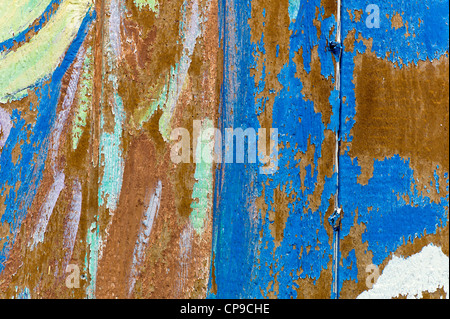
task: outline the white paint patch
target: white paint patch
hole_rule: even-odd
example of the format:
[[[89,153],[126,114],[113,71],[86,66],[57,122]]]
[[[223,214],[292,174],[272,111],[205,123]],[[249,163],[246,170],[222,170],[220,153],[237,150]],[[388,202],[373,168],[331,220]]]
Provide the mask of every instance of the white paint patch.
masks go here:
[[[289,0],[289,7],[288,9],[289,15],[291,22],[292,22],[297,19],[298,14],[300,7],[301,0]]]
[[[42,243],[44,239],[44,235],[46,231],[49,220],[52,214],[54,208],[61,192],[64,187],[65,179],[65,175],[62,171],[56,175],[56,176],[52,186],[43,205],[41,207],[39,214],[39,219],[32,237],[33,241],[31,245],[31,250],[35,250],[34,249],[38,243]]]
[[[145,250],[147,247],[150,237],[153,225],[159,211],[161,197],[162,185],[161,181],[159,181],[154,192],[150,198],[148,207],[144,214],[141,225],[139,234],[136,243],[133,255],[133,259],[130,277],[129,288],[129,294],[131,294],[134,288],[139,271],[139,267],[143,261],[145,254]]]
[[[58,114],[54,125],[52,134],[51,153],[51,158],[52,168],[56,174],[60,169],[57,165],[57,153],[59,149],[62,131],[66,124],[70,111],[72,105],[77,91],[80,74],[84,59],[85,51],[83,47],[81,47],[77,55],[77,59],[74,65],[69,84],[67,88],[66,94],[63,101],[61,110]]]
[[[73,194],[70,210],[66,220],[64,234],[64,247],[66,250],[65,258],[63,266],[63,269],[66,269],[68,263],[72,257],[72,255],[78,230],[81,213],[82,205],[82,188],[81,184],[77,178],[73,184],[72,196]]]
[[[7,140],[10,133],[10,131],[13,125],[12,123],[10,114],[7,111],[0,107],[0,149],[3,148],[6,143]]]
[[[364,292],[356,298],[359,299],[389,299],[401,296],[407,296],[408,299],[423,298],[422,292],[428,291],[430,293],[436,292],[438,288],[443,288],[446,293],[448,300],[449,296],[449,259],[442,251],[442,249],[431,244],[423,249],[421,252],[405,259],[394,256],[388,264],[372,289]]]
[[[189,271],[189,267],[191,255],[193,234],[194,230],[190,221],[186,226],[180,236],[180,244],[179,242],[180,250],[180,270],[178,284],[177,282],[178,287],[177,291],[179,298],[183,290],[188,279]]]
[[[110,4],[110,13],[109,28],[110,44],[113,50],[116,57],[120,57],[121,47],[121,38],[120,34],[121,18],[121,14],[120,7],[122,4],[120,0],[112,0]]]

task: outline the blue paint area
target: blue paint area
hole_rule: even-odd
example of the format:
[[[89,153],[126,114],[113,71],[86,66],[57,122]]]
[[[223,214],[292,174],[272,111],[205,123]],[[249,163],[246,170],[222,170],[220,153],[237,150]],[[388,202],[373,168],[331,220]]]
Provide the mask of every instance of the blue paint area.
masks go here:
[[[251,285],[252,271],[255,261],[257,248],[254,244],[259,242],[258,225],[251,229],[252,222],[248,212],[249,207],[244,207],[252,191],[251,183],[257,174],[258,164],[226,164],[222,164],[223,170],[218,170],[216,174],[216,192],[215,201],[213,250],[215,255],[215,270],[216,281],[220,288],[217,295],[212,297],[221,298],[225,296],[235,298],[250,296],[252,292],[248,290]],[[220,36],[225,57],[224,81],[221,94],[222,102],[221,116],[219,126],[223,132],[225,128],[252,127],[257,129],[259,124],[255,117],[253,105],[255,92],[254,81],[248,74],[248,68],[254,63],[251,55],[254,45],[249,46],[249,50],[240,50],[236,52],[233,45],[230,41],[235,38],[237,42],[246,38],[250,42],[250,29],[246,22],[250,17],[250,1],[219,1],[219,14],[223,23],[226,18],[234,19],[235,23],[229,23],[221,25]],[[234,79],[230,66],[236,66],[236,73],[235,77],[239,79],[239,85],[234,85]],[[238,116],[230,117],[230,109]]]
[[[335,37],[335,16],[323,20],[324,10],[319,1],[290,1],[291,35],[288,62],[277,76],[282,88],[276,95],[273,107],[273,127],[279,129],[279,143],[285,145],[289,142],[292,147],[280,149],[279,171],[269,176],[259,175],[257,165],[224,164],[217,170],[214,215],[213,262],[217,294],[209,294],[209,298],[262,298],[274,293],[279,298],[297,297],[298,279],[312,278],[314,283],[331,264],[333,240],[325,228],[326,214],[337,185],[336,175],[326,177],[318,211],[311,211],[308,197],[317,190],[319,162],[326,131],[340,132],[342,140],[350,142],[356,114],[353,78],[355,54],[367,51],[363,41],[355,41],[353,52],[343,52],[341,82],[342,92],[332,91],[329,100],[333,110],[329,124],[325,127],[323,115],[315,112],[313,101],[305,101],[301,92],[304,84],[295,75],[298,66],[293,62],[295,55],[301,52],[305,71],[311,72],[311,52],[317,45],[321,64],[321,74],[327,78],[334,78],[334,62],[326,44]],[[340,157],[340,203],[344,212],[341,238],[348,236],[357,212],[357,223],[367,226],[362,238],[374,256],[372,262],[378,265],[407,240],[436,232],[437,227],[446,226],[448,219],[448,174],[441,181],[436,172],[430,188],[447,184],[439,204],[417,191],[409,160],[396,155],[374,163],[373,176],[365,186],[358,184],[357,179],[362,172],[357,160],[349,157],[347,149]],[[343,0],[343,39],[356,27],[356,38],[373,39],[373,50],[379,58],[387,59],[400,69],[408,64],[438,58],[448,53],[448,1],[437,0],[380,2],[381,29],[368,29],[365,22],[368,13],[364,13],[360,22],[352,22],[347,10],[363,10],[372,2],[360,0]],[[270,45],[276,46],[276,56],[280,55],[278,43],[267,43],[264,36],[256,43],[251,42],[248,21],[251,17],[251,0],[224,0],[220,2],[221,39],[224,52],[224,79],[222,87],[220,122],[222,130],[229,127],[258,128],[257,116],[266,110],[268,98],[254,98],[265,89],[267,73],[263,65],[261,79],[252,78],[250,70],[257,67],[256,59],[267,51]],[[276,189],[282,189],[282,196],[291,196],[288,206],[290,212],[284,230],[284,237],[278,248],[270,228],[269,212],[274,208]],[[357,268],[355,249],[341,260],[338,278],[339,288],[345,280],[357,280],[358,273],[365,270]],[[300,161],[295,158],[296,152],[307,152],[309,143],[314,145],[314,166],[306,165],[305,181],[300,181]],[[402,16],[403,26],[392,30],[391,19],[397,12]],[[267,213],[254,208],[254,199],[263,197]],[[318,5],[321,37],[317,38],[317,24],[313,23]],[[345,99],[340,105],[340,92]]]
[[[313,24],[316,8],[321,1],[300,2],[296,21],[291,21],[292,34],[290,38],[289,61],[277,76],[279,82],[283,87],[276,95],[273,107],[273,128],[278,128],[280,144],[291,146],[279,150],[279,170],[273,175],[260,175],[258,165],[222,164],[216,174],[216,191],[214,213],[213,263],[217,294],[210,293],[209,298],[262,298],[274,293],[279,298],[297,298],[298,279],[310,278],[316,283],[324,270],[329,271],[332,259],[332,241],[325,227],[329,227],[325,217],[336,189],[336,174],[325,178],[320,204],[316,212],[310,209],[308,197],[317,191],[319,161],[323,154],[322,146],[326,128],[322,114],[314,112],[314,103],[303,99],[301,81],[296,76],[298,66],[292,61],[302,48],[305,68],[310,73],[311,54],[313,49],[317,45],[322,68],[321,72],[324,77],[334,77],[334,67],[332,54],[327,48],[328,35],[334,38],[335,17],[323,19],[323,7],[318,18],[321,22],[321,37],[317,39],[317,29]],[[267,108],[267,99],[255,100],[255,96],[265,89],[267,73],[264,66],[261,79],[257,79],[257,86],[250,70],[257,67],[255,58],[260,52],[264,54],[271,44],[277,50],[278,43],[266,43],[264,35],[257,43],[251,43],[248,21],[251,17],[251,1],[244,0],[220,1],[220,16],[222,23],[220,36],[224,53],[224,77],[221,94],[220,128],[260,128],[257,116]],[[281,196],[290,196],[289,213],[285,226],[283,240],[277,248],[270,226],[269,211],[274,209],[277,189],[281,190]],[[307,172],[303,183],[300,177],[300,160],[295,158],[299,151],[304,153],[314,145],[314,166],[306,165]],[[255,209],[255,199],[262,196],[267,208],[265,213]],[[332,116],[330,130],[336,132],[339,116]],[[235,42],[240,44],[235,51]],[[335,93],[329,99],[336,99]]]
[[[410,186],[415,184],[413,173],[408,160],[401,159],[398,155],[383,161],[375,161],[373,177],[365,187],[357,183],[357,176],[362,172],[357,160],[352,160],[347,156],[341,157],[341,169],[345,174],[345,180],[342,184],[341,204],[345,212],[352,215],[345,218],[352,222],[358,209],[358,224],[364,223],[366,230],[362,236],[363,242],[368,242],[368,249],[374,253],[373,263],[379,265],[394,251],[410,239],[422,236],[425,231],[429,234],[436,233],[436,227],[447,225],[449,199],[448,195],[442,199],[440,204],[433,203],[430,199],[419,194],[415,187],[412,191]],[[343,237],[348,234],[353,223],[343,222],[342,231]],[[409,204],[402,197],[406,195],[411,200]]]
[[[366,39],[373,38],[373,50],[379,58],[385,58],[401,67],[410,63],[415,63],[429,59],[437,59],[448,51],[449,43],[449,0],[411,0],[407,1],[401,0],[380,1],[362,0],[342,0],[343,9],[343,39],[347,36],[348,32],[353,29],[357,30],[356,39],[359,33]],[[380,10],[380,28],[368,28],[365,23],[369,13],[364,11],[369,4],[377,4]],[[364,14],[359,22],[351,21],[347,10],[363,10]],[[400,14],[404,25],[397,29],[392,27],[392,17],[396,14]]]
[[[410,240],[421,237],[425,234],[435,234],[438,227],[447,226],[449,201],[448,188],[449,181],[447,172],[444,180],[440,180],[436,171],[430,182],[430,188],[435,187],[442,197],[438,204],[426,196],[430,191],[419,194],[409,160],[394,154],[381,161],[375,160],[373,176],[365,186],[358,183],[357,178],[362,172],[357,159],[350,158],[347,148],[340,158],[340,195],[339,200],[345,215],[342,225],[341,238],[348,236],[356,214],[358,214],[357,223],[365,225],[366,229],[362,236],[362,242],[368,244],[368,250],[373,253],[373,263],[379,265],[393,252]],[[364,13],[360,22],[352,22],[347,11],[363,10],[374,1],[354,0],[343,0],[343,38],[345,39],[351,30],[356,29],[356,39],[360,35],[365,39],[373,39],[372,51],[381,59],[391,61],[395,67],[403,68],[412,63],[417,65],[418,61],[434,60],[448,54],[449,38],[448,0],[392,1],[379,1],[381,24],[379,29],[366,27],[365,20],[368,14]],[[354,41],[354,52],[343,52],[342,67],[342,95],[345,99],[341,111],[341,136],[343,141],[352,141],[351,130],[355,124],[356,106],[353,78],[355,55],[366,52],[366,47],[362,41]],[[344,261],[344,266],[339,268],[339,287],[346,280],[350,280],[356,278],[348,274]],[[391,20],[396,12],[402,16],[403,27],[392,29]],[[448,185],[445,194],[439,192],[439,184]],[[365,268],[358,271],[364,272]],[[408,32],[410,36],[404,36]]]
[[[52,0],[37,21],[37,24],[33,26],[29,26],[23,31],[17,35],[11,38],[0,43],[0,53],[4,51],[8,51],[13,47],[15,43],[21,43],[26,41],[26,34],[31,31],[37,32],[41,29],[45,22],[49,20],[54,13],[53,7],[55,4],[59,5],[62,0]]]
[[[357,262],[355,250],[351,250],[346,258],[343,258],[343,264],[340,272],[339,275],[343,281],[349,280],[353,280],[356,282],[358,282],[357,276],[358,274]]]
[[[29,106],[37,110],[36,124],[27,124],[20,111],[14,110],[12,114],[12,120],[14,124],[12,128],[6,144],[1,153],[0,160],[0,196],[4,197],[5,212],[0,219],[1,224],[10,223],[10,234],[0,249],[0,273],[2,272],[22,223],[26,216],[35,196],[41,180],[49,147],[49,139],[56,115],[56,109],[61,89],[61,80],[74,60],[79,49],[88,31],[89,25],[95,18],[95,12],[88,12],[81,25],[76,37],[70,46],[62,62],[54,72],[49,83],[41,83],[36,86],[36,93],[39,99],[37,105]],[[13,160],[13,152],[16,147],[20,147],[20,155],[15,163]]]

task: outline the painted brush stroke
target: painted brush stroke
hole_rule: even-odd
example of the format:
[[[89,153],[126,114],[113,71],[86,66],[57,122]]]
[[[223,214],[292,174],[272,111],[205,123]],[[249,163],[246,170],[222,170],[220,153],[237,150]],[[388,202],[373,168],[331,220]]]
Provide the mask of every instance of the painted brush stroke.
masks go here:
[[[0,107],[0,148],[4,147],[7,140],[10,132],[13,125],[11,121],[11,116],[7,111]]]
[[[2,21],[0,29],[0,43],[4,42],[4,41],[17,35],[22,32],[32,24],[32,22],[41,16],[46,8],[54,1],[48,0],[0,0],[0,21]]]
[[[45,27],[27,43],[23,45],[16,50],[0,56],[0,103],[5,103],[11,100],[16,100],[22,98],[27,94],[26,89],[32,86],[38,81],[46,79],[56,68],[60,63],[69,46],[75,38],[86,14],[89,10],[92,4],[92,0],[80,0],[78,1],[64,1],[61,5],[58,11]],[[53,42],[51,39],[57,39]]]
[[[69,212],[65,226],[64,233],[64,247],[66,251],[63,266],[65,270],[69,262],[72,257],[81,216],[82,204],[82,188],[81,183],[77,180],[73,181],[72,200],[70,206]]]
[[[87,13],[83,20],[76,36],[69,48],[66,55],[61,63],[54,72],[49,84],[40,83],[39,88],[40,95],[50,97],[38,101],[33,107],[38,111],[35,124],[27,123],[18,110],[12,110],[11,120],[14,124],[11,130],[6,144],[1,153],[0,162],[0,175],[1,199],[5,209],[0,221],[4,225],[9,225],[11,235],[6,238],[0,252],[0,274],[4,269],[4,264],[8,257],[18,232],[36,193],[43,174],[44,164],[49,146],[49,137],[56,113],[56,106],[60,92],[62,78],[73,61],[85,37],[91,21],[95,18],[94,14]],[[16,145],[21,145],[21,156],[17,162],[12,162],[12,153]],[[9,189],[5,185],[19,185]],[[28,139],[28,130],[33,132]]]
[[[137,276],[139,272],[139,268],[143,261],[145,256],[145,251],[149,242],[153,224],[158,215],[160,204],[161,195],[162,187],[161,181],[159,181],[154,192],[151,196],[149,200],[148,209],[146,210],[142,220],[142,224],[136,244],[133,255],[133,260],[131,272],[130,276],[129,291],[130,295],[133,290],[136,282]]]

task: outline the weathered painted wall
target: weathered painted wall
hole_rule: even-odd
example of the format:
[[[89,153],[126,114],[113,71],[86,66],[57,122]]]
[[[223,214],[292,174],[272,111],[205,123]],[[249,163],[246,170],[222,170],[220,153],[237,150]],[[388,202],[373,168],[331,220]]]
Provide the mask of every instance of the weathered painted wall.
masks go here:
[[[0,1],[0,273],[0,298],[363,298],[448,297],[449,119],[448,0],[401,1],[339,0],[45,0]],[[226,129],[258,130],[256,162],[247,157],[244,164],[227,161]],[[188,135],[189,164],[172,161],[178,128]],[[200,132],[217,127],[224,139],[211,139]],[[379,27],[374,27],[373,12],[371,3],[379,8]],[[213,163],[204,159],[215,152],[224,155]],[[79,270],[79,287],[73,287],[72,280]],[[370,280],[381,275],[373,287]]]

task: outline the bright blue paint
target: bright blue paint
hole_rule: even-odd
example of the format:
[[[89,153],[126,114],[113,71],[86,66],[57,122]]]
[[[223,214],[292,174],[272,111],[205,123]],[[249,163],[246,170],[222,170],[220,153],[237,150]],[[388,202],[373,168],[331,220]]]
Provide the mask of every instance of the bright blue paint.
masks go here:
[[[325,229],[325,214],[329,206],[329,200],[336,191],[336,175],[326,178],[319,211],[308,210],[307,197],[315,191],[318,180],[318,162],[322,155],[322,144],[325,138],[322,114],[315,113],[313,101],[303,101],[301,81],[296,77],[297,67],[292,60],[302,47],[305,66],[309,73],[312,48],[317,45],[322,66],[322,75],[327,77],[334,76],[334,67],[330,52],[326,50],[326,38],[335,22],[333,17],[322,22],[322,36],[317,40],[317,31],[313,24],[316,6],[321,1],[310,1],[310,3],[301,3],[296,21],[289,27],[294,31],[290,40],[289,63],[285,65],[277,77],[283,88],[277,95],[273,108],[273,127],[279,130],[279,142],[285,145],[288,141],[292,148],[280,150],[279,170],[273,175],[259,175],[257,165],[242,165],[232,164],[222,165],[224,171],[218,170],[216,176],[216,188],[213,244],[215,275],[218,291],[217,295],[210,294],[210,298],[261,298],[274,291],[274,287],[269,285],[276,278],[280,298],[297,297],[295,281],[300,278],[319,278],[323,269],[327,269],[332,257],[330,239]],[[264,53],[269,44],[265,43],[264,34],[258,43],[250,43],[250,30],[247,21],[251,16],[251,2],[243,0],[228,0],[220,2],[220,14],[222,21],[226,21],[221,30],[225,60],[224,81],[222,87],[221,127],[260,128],[255,112],[261,113],[265,108],[264,101],[260,99],[255,104],[255,95],[264,90],[266,69],[262,69],[262,76],[255,88],[255,78],[250,76],[250,69],[257,66],[253,54],[257,55],[256,49]],[[272,208],[275,188],[286,186],[285,194],[297,193],[296,200],[288,206],[291,212],[286,223],[282,245],[275,249],[274,238],[269,228],[269,212]],[[306,188],[304,194],[301,188],[299,161],[294,159],[298,151],[307,152],[309,139],[315,146],[314,169],[309,164],[304,184]],[[263,226],[262,211],[256,212],[259,217],[253,222],[251,203],[253,199],[262,195],[262,184],[270,183],[265,188],[265,202],[268,206]],[[234,87],[232,65],[240,84]],[[336,131],[338,118],[334,115],[331,128]],[[240,44],[238,51],[234,51],[234,39]],[[236,11],[236,24],[230,19]],[[258,234],[262,227],[263,237]],[[299,258],[301,248],[304,254]],[[226,3],[233,9],[225,8]],[[306,29],[304,35],[299,31]],[[308,245],[312,249],[307,253]],[[304,272],[299,274],[300,267]]]
[[[364,223],[366,230],[362,237],[363,242],[367,242],[370,250],[374,254],[372,263],[379,265],[394,251],[408,240],[428,234],[436,233],[437,226],[442,227],[447,225],[449,201],[448,188],[448,173],[444,175],[445,181],[440,181],[436,171],[434,175],[436,189],[442,197],[440,203],[436,203],[426,196],[430,190],[424,194],[419,194],[414,178],[414,173],[410,166],[410,160],[401,158],[397,155],[375,162],[373,176],[365,187],[357,183],[357,176],[361,174],[361,168],[358,164],[358,159],[351,160],[347,150],[340,158],[340,202],[345,213],[345,218],[342,223],[341,239],[349,234],[357,210],[359,224]],[[376,3],[380,6],[381,29],[370,29],[365,26],[366,13],[360,23],[352,23],[346,11],[363,9],[372,2],[368,0],[344,0],[343,29],[343,39],[354,28],[366,39],[373,38],[373,50],[379,58],[385,58],[388,51],[394,53],[387,59],[403,68],[407,64],[430,59],[437,59],[448,53],[449,44],[448,37],[449,28],[448,19],[448,0],[431,0],[409,1],[394,0]],[[356,53],[364,53],[367,47],[361,42],[355,42],[355,52],[343,52],[342,67],[342,95],[346,97],[346,102],[342,103],[341,130],[343,140],[352,141],[351,130],[355,123],[355,97],[353,80],[354,60]],[[391,21],[386,19],[386,13],[392,18],[395,12],[401,13],[404,24],[408,21],[410,37],[405,38],[406,26],[396,30],[391,28]],[[347,271],[342,266],[339,270],[341,287],[346,277],[341,275]],[[447,184],[445,195],[439,192],[439,183]],[[412,201],[411,206],[404,202],[401,195],[407,195]],[[418,27],[419,18],[423,21],[422,26]],[[411,37],[415,31],[416,38]],[[363,273],[366,269],[360,269]]]
[[[342,94],[347,100],[340,105],[339,92],[333,91],[329,99],[333,112],[327,128],[321,115],[314,112],[313,102],[303,100],[301,81],[295,77],[297,67],[293,61],[294,55],[303,49],[304,69],[310,73],[311,51],[317,45],[324,78],[334,77],[334,64],[326,45],[328,40],[334,40],[335,32],[329,33],[335,23],[334,16],[323,21],[324,10],[320,7],[321,38],[317,40],[317,30],[313,23],[317,1],[302,2],[292,1],[289,10],[291,19],[290,60],[277,76],[283,88],[276,96],[273,111],[273,126],[279,129],[281,143],[289,142],[292,148],[280,150],[279,171],[271,177],[258,175],[256,165],[223,165],[216,175],[216,191],[214,217],[213,262],[218,293],[209,297],[228,298],[248,297],[261,298],[274,291],[272,283],[276,276],[280,298],[296,297],[294,280],[308,277],[318,279],[323,269],[327,269],[332,253],[330,241],[324,227],[325,215],[330,199],[336,191],[336,175],[326,179],[320,207],[316,213],[308,210],[307,197],[315,191],[317,180],[317,163],[322,154],[321,146],[325,129],[341,133],[342,140],[351,141],[351,130],[355,123],[355,99],[353,79],[354,64],[353,59],[357,52],[364,53],[367,47],[361,42],[355,42],[355,52],[344,52],[342,63]],[[374,254],[373,263],[380,264],[407,239],[436,232],[436,227],[446,225],[448,218],[448,174],[445,174],[446,192],[439,205],[410,187],[415,183],[409,161],[396,156],[375,162],[373,176],[365,187],[357,183],[357,177],[362,173],[357,159],[351,160],[347,150],[340,158],[340,202],[344,212],[341,239],[349,234],[358,209],[358,222],[367,225],[362,241],[368,243],[368,249]],[[384,58],[387,52],[393,52],[389,60],[400,65],[438,58],[448,51],[448,1],[391,1],[380,4],[382,21],[380,29],[368,29],[365,25],[366,13],[360,23],[350,22],[347,9],[364,10],[370,1],[343,0],[343,39],[354,27],[365,38],[373,38],[373,49],[378,56]],[[249,69],[257,67],[254,56],[265,52],[268,45],[263,37],[256,43],[250,43],[250,32],[247,21],[250,17],[251,0],[222,0],[220,4],[221,29],[220,34],[224,51],[224,79],[222,90],[221,127],[260,127],[255,115],[265,111],[265,99],[254,100],[254,96],[264,90],[266,78],[265,66],[256,86]],[[287,184],[286,193],[297,192],[297,198],[289,207],[291,212],[286,224],[283,243],[277,249],[269,227],[268,213],[263,225],[261,212],[257,212],[259,217],[252,222],[251,199],[262,195],[262,183],[268,184],[265,188],[265,201],[270,212],[273,202],[274,190]],[[315,145],[314,168],[309,164],[306,168],[305,192],[301,191],[300,170],[294,157],[297,151],[307,152],[308,140]],[[355,250],[352,250],[339,269],[339,286],[345,280],[357,280],[357,274],[365,269],[357,269]],[[416,37],[405,38],[406,26],[394,31],[385,16],[396,12],[402,13],[404,23],[408,22],[411,35],[415,32]],[[407,205],[401,195],[408,195],[413,204]],[[435,173],[435,187],[442,183]],[[304,249],[302,258],[298,259],[300,248]],[[418,27],[419,16],[423,21],[422,27]],[[308,255],[305,249],[308,245],[312,248]],[[296,274],[301,267],[303,274]],[[298,14],[294,10],[298,2]],[[232,68],[237,71],[233,78]],[[262,228],[261,240],[258,233]],[[319,250],[315,251],[317,241]]]
[[[449,0],[395,0],[385,1],[359,0],[343,0],[343,38],[345,38],[349,31],[356,28],[357,32],[356,37],[360,32],[363,38],[368,39],[373,38],[373,51],[381,58],[385,58],[388,52],[392,52],[388,59],[394,63],[399,63],[400,68],[404,64],[408,64],[412,62],[416,64],[419,60],[434,59],[438,58],[448,51],[449,43]],[[380,9],[380,15],[381,21],[379,29],[366,27],[366,19],[368,14],[364,13],[360,22],[351,22],[347,10],[365,10],[368,5],[376,2]],[[391,20],[395,13],[401,14],[404,26],[398,29],[391,28]],[[412,35],[405,38],[406,30],[406,21],[408,24],[408,32]],[[389,14],[389,19],[385,16]],[[411,36],[415,33],[416,37]],[[419,17],[422,21],[420,24]]]
[[[357,278],[358,272],[356,254],[355,249],[354,249],[349,252],[349,253],[347,257],[343,259],[343,265],[339,274],[341,280],[354,280],[357,284],[358,280]]]
[[[448,195],[443,199],[441,204],[432,203],[429,198],[419,195],[417,191],[411,191],[410,185],[414,184],[413,173],[408,161],[402,159],[397,155],[392,158],[381,161],[375,161],[373,177],[365,187],[357,183],[357,177],[361,171],[357,159],[352,162],[349,156],[341,156],[341,171],[345,173],[345,178],[342,182],[342,192],[341,201],[346,217],[347,222],[343,222],[342,236],[348,235],[353,222],[356,210],[358,209],[358,224],[364,223],[366,230],[362,237],[363,241],[369,244],[368,250],[372,251],[374,255],[373,263],[379,265],[397,248],[403,244],[403,237],[406,241],[411,237],[420,237],[425,232],[431,234],[436,232],[436,226],[446,226],[447,220]],[[402,198],[397,199],[397,195],[408,195],[413,205],[407,205]],[[368,211],[369,206],[372,210]]]

